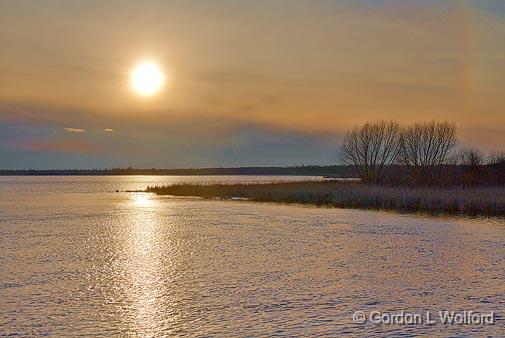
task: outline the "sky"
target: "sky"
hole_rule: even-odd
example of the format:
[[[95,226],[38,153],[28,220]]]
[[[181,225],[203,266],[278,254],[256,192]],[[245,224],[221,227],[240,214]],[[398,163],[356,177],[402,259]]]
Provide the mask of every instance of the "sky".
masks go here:
[[[405,125],[416,121],[447,120],[457,123],[460,143],[487,151],[505,149],[505,2],[500,0],[345,0],[341,1],[319,0],[229,0],[138,1],[130,0],[0,0],[0,168],[96,168],[128,166],[165,168],[262,165],[334,164],[338,162],[338,147],[346,130],[365,121],[393,120]],[[165,73],[165,86],[155,95],[145,98],[133,91],[130,82],[131,70],[145,59],[155,62]]]

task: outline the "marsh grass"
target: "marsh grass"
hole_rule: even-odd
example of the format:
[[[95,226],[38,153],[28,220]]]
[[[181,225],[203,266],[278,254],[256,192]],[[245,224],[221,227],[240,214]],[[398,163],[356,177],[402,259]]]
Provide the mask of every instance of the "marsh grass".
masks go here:
[[[505,187],[497,187],[467,188],[463,187],[443,188],[404,187],[371,185],[357,182],[327,182],[258,183],[242,184],[177,184],[173,185],[148,187],[146,191],[162,195],[185,196],[196,196],[206,198],[215,198],[226,199],[239,198],[262,202],[294,203],[351,208],[394,210],[409,212],[425,212],[437,214],[453,214],[499,216],[505,216]]]

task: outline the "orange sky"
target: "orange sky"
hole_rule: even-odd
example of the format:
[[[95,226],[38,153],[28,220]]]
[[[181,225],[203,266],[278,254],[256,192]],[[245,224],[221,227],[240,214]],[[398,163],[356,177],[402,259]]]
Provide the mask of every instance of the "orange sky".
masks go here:
[[[62,129],[68,127],[86,130],[113,129],[126,135],[135,133],[139,125],[148,134],[151,126],[159,131],[158,140],[164,143],[163,132],[158,126],[183,124],[189,139],[200,132],[199,122],[206,121],[216,130],[208,138],[218,145],[224,142],[238,144],[236,138],[243,138],[239,131],[252,125],[256,128],[315,137],[342,134],[346,128],[366,120],[393,119],[403,123],[421,120],[452,120],[459,126],[461,142],[487,149],[505,146],[505,43],[505,7],[498,1],[409,1],[369,0],[347,1],[81,1],[3,1],[0,5],[0,122],[14,127],[36,124]],[[162,92],[148,100],[132,93],[127,76],[136,64],[146,58],[156,61],[166,71],[167,83]],[[213,135],[222,135],[222,128],[236,139],[229,141],[217,140]],[[46,135],[43,144],[51,144],[52,140]],[[16,140],[23,140],[23,135],[15,135]],[[140,143],[143,135],[136,135]]]

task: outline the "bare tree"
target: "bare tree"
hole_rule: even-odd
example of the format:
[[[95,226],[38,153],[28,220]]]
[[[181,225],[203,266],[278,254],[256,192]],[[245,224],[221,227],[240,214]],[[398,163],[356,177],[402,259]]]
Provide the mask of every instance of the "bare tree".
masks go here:
[[[489,156],[487,163],[491,165],[505,165],[505,151],[492,151]]]
[[[460,155],[460,163],[464,165],[471,166],[477,166],[482,165],[484,161],[484,157],[482,153],[477,149],[475,148],[467,148],[469,149],[465,149],[461,150]]]
[[[341,151],[342,159],[342,163],[355,166],[358,170],[361,178],[368,181],[377,182],[381,177],[384,167],[388,166],[396,162],[400,149],[400,126],[394,122],[379,121],[375,123],[368,122],[359,127],[357,126],[348,132],[345,136]]]
[[[439,166],[450,162],[452,154],[457,144],[456,133],[457,129],[455,123],[443,122],[436,122],[431,122],[417,123],[413,125],[403,128],[400,142],[401,146],[401,150],[399,156],[400,163],[407,165],[428,167]]]

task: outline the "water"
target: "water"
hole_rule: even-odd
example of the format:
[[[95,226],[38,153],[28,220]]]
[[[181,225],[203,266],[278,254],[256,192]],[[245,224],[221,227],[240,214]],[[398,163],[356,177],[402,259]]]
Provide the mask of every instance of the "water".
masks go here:
[[[248,181],[289,179],[278,177],[0,177],[0,335],[103,336],[331,336],[346,334],[357,336],[411,335],[450,336],[505,336],[505,222],[495,219],[436,218],[382,212],[320,208],[234,201],[211,201],[192,198],[173,198],[142,193],[114,192],[143,189],[148,185],[188,181]],[[429,309],[436,316],[439,310],[496,312],[496,325],[386,325],[353,323],[352,314],[359,309],[369,316],[370,311],[423,313]]]

